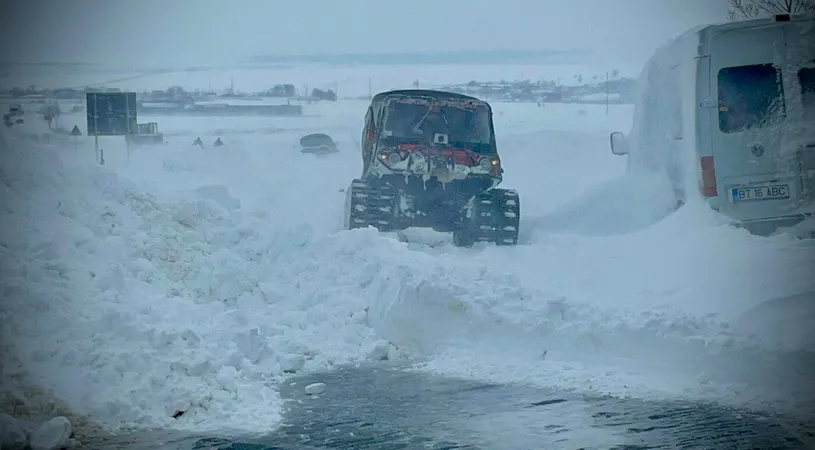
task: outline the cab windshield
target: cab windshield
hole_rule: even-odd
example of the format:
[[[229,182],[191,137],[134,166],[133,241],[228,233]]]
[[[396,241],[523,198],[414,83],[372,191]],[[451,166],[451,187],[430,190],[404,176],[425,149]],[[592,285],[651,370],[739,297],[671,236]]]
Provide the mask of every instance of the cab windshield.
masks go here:
[[[386,135],[399,139],[426,141],[432,141],[435,133],[447,134],[449,143],[490,145],[492,141],[491,114],[489,109],[483,102],[454,100],[444,100],[436,101],[429,99],[405,98],[398,98],[387,103],[384,127]]]

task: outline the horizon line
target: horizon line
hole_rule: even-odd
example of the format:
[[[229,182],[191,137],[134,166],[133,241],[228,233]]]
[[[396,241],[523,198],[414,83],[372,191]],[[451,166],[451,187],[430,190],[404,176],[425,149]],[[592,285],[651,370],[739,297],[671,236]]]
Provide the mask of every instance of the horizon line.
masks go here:
[[[541,58],[561,56],[591,56],[591,52],[579,50],[463,50],[456,51],[417,52],[413,51],[393,52],[363,52],[329,53],[273,54],[261,54],[244,57],[230,64],[251,64],[281,62],[338,62],[337,60],[352,60],[344,62],[370,62],[388,59],[392,60],[426,58],[432,59],[453,57],[459,62],[488,58],[511,59],[522,59]],[[127,61],[105,62],[81,61],[28,61],[0,60],[0,65],[35,66],[116,66],[129,65]],[[155,67],[167,65],[157,61],[146,64]],[[191,67],[201,66],[200,63],[189,63],[180,65]],[[222,62],[213,65],[220,66],[231,63]]]

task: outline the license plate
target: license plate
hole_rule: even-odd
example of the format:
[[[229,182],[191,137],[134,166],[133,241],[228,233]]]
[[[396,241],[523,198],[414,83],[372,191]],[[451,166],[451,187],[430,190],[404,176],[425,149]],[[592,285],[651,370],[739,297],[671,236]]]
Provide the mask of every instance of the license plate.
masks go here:
[[[759,186],[740,188],[732,188],[731,193],[732,199],[737,202],[750,201],[765,200],[786,199],[790,199],[790,192],[789,185],[784,184],[782,185]]]

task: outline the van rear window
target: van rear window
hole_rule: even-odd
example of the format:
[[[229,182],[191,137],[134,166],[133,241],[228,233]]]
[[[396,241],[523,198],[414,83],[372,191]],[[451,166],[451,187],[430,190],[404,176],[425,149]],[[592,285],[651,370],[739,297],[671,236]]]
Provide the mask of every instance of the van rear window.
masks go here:
[[[784,94],[780,73],[772,64],[764,64],[724,68],[718,72],[719,129],[725,133],[733,133],[777,122],[784,118],[785,114]]]
[[[815,68],[809,67],[800,69],[798,73],[798,77],[802,95],[802,100],[804,107],[805,118],[810,120],[815,118]]]

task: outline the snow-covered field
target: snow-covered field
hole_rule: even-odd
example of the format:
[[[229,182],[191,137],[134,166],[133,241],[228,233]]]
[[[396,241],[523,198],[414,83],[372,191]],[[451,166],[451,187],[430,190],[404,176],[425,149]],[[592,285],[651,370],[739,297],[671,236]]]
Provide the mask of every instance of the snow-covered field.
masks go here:
[[[108,429],[141,428],[267,432],[279,422],[282,405],[276,388],[292,372],[385,358],[416,361],[416,369],[466,377],[639,397],[689,397],[755,406],[794,407],[809,379],[792,371],[806,366],[804,350],[812,349],[814,308],[809,302],[779,299],[815,290],[813,242],[782,236],[758,238],[736,229],[694,200],[674,215],[662,181],[625,173],[625,162],[608,151],[608,132],[629,130],[632,108],[613,105],[607,117],[603,106],[495,104],[495,121],[508,186],[520,190],[522,205],[522,244],[512,249],[487,245],[466,249],[454,248],[446,236],[413,229],[400,236],[368,230],[342,231],[343,188],[362,170],[356,147],[365,101],[314,105],[314,118],[157,118],[169,144],[135,149],[128,160],[122,138],[100,138],[106,165],[95,165],[92,138],[55,138],[49,143],[31,141],[26,134],[43,132],[35,121],[2,131],[2,242],[2,386],[17,386],[12,395],[23,399],[39,388]],[[325,130],[340,143],[341,153],[322,160],[300,154],[291,147],[302,133]],[[65,129],[78,123],[84,134],[83,115],[62,117]],[[210,146],[217,134],[227,144],[219,149]],[[204,149],[190,145],[198,135],[207,144]]]
[[[410,87],[415,80],[419,80],[421,87],[425,87],[466,83],[472,80],[484,81],[513,80],[559,80],[566,85],[577,84],[575,76],[579,76],[588,81],[595,77],[604,78],[606,73],[617,69],[620,76],[629,77],[637,75],[641,67],[626,63],[615,66],[603,67],[573,64],[489,64],[447,65],[436,64],[418,65],[352,65],[314,64],[284,65],[268,67],[243,66],[209,70],[148,72],[124,75],[120,72],[110,73],[99,71],[91,73],[67,71],[60,67],[14,67],[10,69],[8,76],[0,79],[0,86],[10,88],[14,86],[26,87],[32,84],[40,88],[82,88],[89,85],[103,85],[107,87],[134,91],[166,89],[170,86],[183,86],[187,91],[212,89],[221,90],[232,86],[236,91],[257,92],[271,88],[277,84],[294,84],[297,89],[333,89],[342,97],[363,96],[369,94],[369,89],[375,92],[400,87]]]

